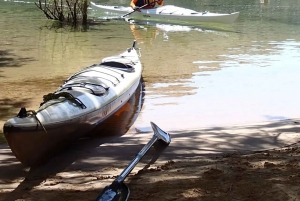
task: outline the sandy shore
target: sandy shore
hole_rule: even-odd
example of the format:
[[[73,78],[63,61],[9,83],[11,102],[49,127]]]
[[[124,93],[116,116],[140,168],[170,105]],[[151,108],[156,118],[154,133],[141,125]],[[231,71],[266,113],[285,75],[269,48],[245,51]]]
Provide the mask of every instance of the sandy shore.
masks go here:
[[[300,148],[298,148],[300,126],[298,120],[285,121],[233,127],[213,128],[185,131],[171,131],[172,143],[167,147],[157,144],[148,152],[124,182],[129,186],[131,193],[129,200],[265,200],[300,200],[300,170],[299,165]],[[131,130],[125,135],[120,137],[106,138],[96,137],[75,142],[68,148],[44,165],[39,167],[33,168],[26,167],[17,161],[6,144],[0,145],[0,200],[55,200],[59,201],[66,200],[94,200],[104,187],[110,184],[113,180],[129,163],[151,137],[153,133],[136,133]]]

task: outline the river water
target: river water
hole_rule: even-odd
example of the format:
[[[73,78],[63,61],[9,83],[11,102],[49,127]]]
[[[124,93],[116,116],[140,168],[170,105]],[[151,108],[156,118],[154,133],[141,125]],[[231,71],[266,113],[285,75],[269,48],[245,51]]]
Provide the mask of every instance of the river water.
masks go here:
[[[237,11],[241,14],[234,24],[211,27],[203,26],[188,26],[157,24],[132,24],[121,21],[106,21],[101,24],[91,26],[85,31],[70,32],[65,28],[49,28],[51,24],[35,6],[32,0],[26,1],[0,0],[0,120],[3,122],[18,111],[20,106],[36,109],[44,94],[54,91],[67,77],[84,67],[98,62],[104,57],[121,53],[136,39],[142,55],[141,60],[144,67],[143,76],[145,83],[145,94],[142,109],[135,122],[134,127],[149,127],[151,120],[167,131],[175,130],[196,129],[204,127],[235,125],[300,118],[300,86],[299,82],[300,68],[300,2],[296,0],[227,0],[202,1],[192,0],[165,0],[165,4],[171,4],[197,10],[223,13]],[[99,0],[95,2],[113,5],[128,5],[129,1],[116,0],[106,1]]]

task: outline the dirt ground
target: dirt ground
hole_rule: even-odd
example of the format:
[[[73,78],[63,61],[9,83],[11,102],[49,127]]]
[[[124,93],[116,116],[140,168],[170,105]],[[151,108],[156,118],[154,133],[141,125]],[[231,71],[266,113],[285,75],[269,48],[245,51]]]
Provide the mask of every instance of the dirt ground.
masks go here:
[[[300,200],[300,152],[299,143],[279,149],[275,149],[245,154],[239,153],[221,154],[213,156],[194,159],[170,160],[161,165],[155,163],[149,167],[137,171],[136,169],[126,178],[125,182],[131,190],[129,200],[144,201],[189,200],[214,201],[212,200],[269,201],[295,201]],[[23,174],[13,179],[6,179],[0,178],[0,201],[48,201],[52,200],[61,201],[94,200],[104,187],[112,182],[122,170],[120,167],[108,166],[104,169],[94,170],[70,169],[67,167],[60,171],[56,171],[55,174],[41,176],[28,176],[31,170],[27,167],[22,167],[21,164],[17,164],[19,169],[23,169]],[[2,164],[7,169],[14,167],[12,166]],[[16,164],[11,159],[10,163]],[[54,169],[56,166],[48,166]]]
[[[200,160],[188,161],[170,161],[163,166],[145,171],[140,174],[133,177],[129,187],[132,191],[131,200],[232,200],[273,200],[300,200],[300,180],[299,157],[300,149],[296,147],[268,151],[246,155],[237,154],[221,155],[214,158],[205,158]]]
[[[129,200],[143,201],[152,200],[162,201],[169,200],[199,200],[203,201],[220,200],[233,200],[250,201],[254,200],[269,201],[295,201],[300,200],[300,172],[299,163],[300,149],[296,144],[294,146],[248,154],[235,153],[218,155],[213,157],[205,157],[191,160],[169,161],[162,165],[157,166],[153,165],[148,168],[142,169],[135,173],[129,175],[125,181],[131,192]],[[101,175],[102,170],[96,171],[82,171],[78,170],[74,172],[63,171],[54,175],[49,175],[45,178],[34,177],[30,178],[21,178],[13,181],[3,180],[0,183],[0,200],[17,200],[21,201],[46,200],[66,201],[67,200],[94,200],[105,185],[109,185],[119,173],[112,167],[111,170],[113,176]]]

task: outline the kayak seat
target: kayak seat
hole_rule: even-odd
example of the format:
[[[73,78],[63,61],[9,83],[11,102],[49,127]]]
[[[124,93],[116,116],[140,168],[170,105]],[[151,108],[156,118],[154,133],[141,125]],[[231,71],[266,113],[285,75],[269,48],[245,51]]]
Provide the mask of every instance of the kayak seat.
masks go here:
[[[121,70],[127,72],[133,72],[136,70],[130,65],[119,62],[113,61],[106,61],[108,62],[103,62],[98,65],[100,65],[110,67],[115,68],[119,70]]]

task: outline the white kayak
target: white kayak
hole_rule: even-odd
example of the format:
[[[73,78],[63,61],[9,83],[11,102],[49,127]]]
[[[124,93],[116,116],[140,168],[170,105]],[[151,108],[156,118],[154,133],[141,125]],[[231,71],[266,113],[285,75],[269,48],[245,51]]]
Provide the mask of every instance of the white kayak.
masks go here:
[[[24,164],[28,166],[34,166],[45,162],[53,152],[70,140],[85,136],[90,131],[96,126],[120,109],[130,98],[135,92],[140,83],[142,67],[134,41],[133,47],[129,48],[124,52],[118,55],[104,58],[101,63],[87,67],[71,76],[53,93],[44,96],[44,101],[40,106],[37,111],[27,111],[23,107],[17,116],[10,119],[4,124],[3,131],[7,141],[14,155]]]
[[[239,15],[239,12],[228,13],[226,14],[216,13],[212,13],[207,11],[203,12],[198,12],[193,10],[175,6],[173,5],[166,5],[155,8],[151,9],[141,9],[141,12],[134,12],[126,17],[133,19],[154,21],[169,22],[174,22],[197,23],[222,23],[229,24],[235,22]],[[112,15],[124,15],[129,13],[133,11],[132,7],[116,6],[101,5],[91,2],[91,8],[95,11],[101,11],[107,14]]]

